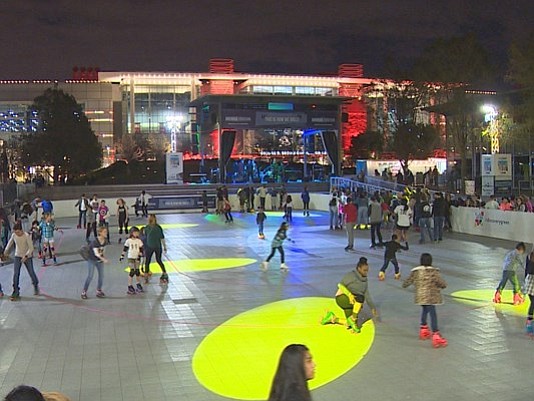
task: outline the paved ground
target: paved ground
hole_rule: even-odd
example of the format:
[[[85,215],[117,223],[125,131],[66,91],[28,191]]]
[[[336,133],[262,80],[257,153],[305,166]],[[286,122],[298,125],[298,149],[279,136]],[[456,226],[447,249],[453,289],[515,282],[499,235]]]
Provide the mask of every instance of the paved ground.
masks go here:
[[[35,260],[44,295],[34,298],[26,272],[22,272],[22,301],[9,302],[12,265],[0,268],[0,280],[7,295],[0,302],[0,397],[17,384],[26,383],[47,390],[57,390],[67,393],[74,400],[221,400],[226,399],[207,390],[195,378],[192,368],[192,355],[205,336],[219,324],[238,314],[273,301],[304,296],[332,296],[337,282],[344,273],[352,269],[357,256],[369,257],[371,269],[371,290],[381,314],[381,322],[377,322],[374,344],[363,360],[346,374],[313,391],[313,400],[385,399],[390,400],[531,400],[531,379],[534,343],[523,335],[524,317],[498,312],[490,302],[473,305],[459,303],[449,296],[455,291],[470,289],[493,289],[499,280],[502,256],[513,244],[501,241],[450,234],[441,244],[417,245],[416,234],[412,232],[411,250],[398,255],[404,270],[416,265],[421,251],[430,251],[448,283],[445,304],[438,309],[442,333],[449,341],[449,348],[436,350],[417,339],[419,308],[413,305],[411,292],[400,288],[399,282],[391,279],[381,282],[376,279],[383,252],[370,250],[367,231],[357,233],[357,254],[344,253],[345,237],[343,232],[328,231],[327,214],[316,212],[313,218],[296,217],[290,233],[297,242],[286,248],[289,271],[285,277],[276,268],[262,273],[257,263],[236,269],[172,274],[168,289],[155,283],[148,285],[145,295],[130,297],[125,294],[126,275],[118,262],[107,265],[105,284],[108,299],[96,299],[92,290],[89,301],[80,300],[80,289],[87,270],[77,252],[82,242],[82,230],[73,229],[74,219],[63,219],[58,222],[65,234],[58,236],[60,265],[43,268]],[[236,222],[231,228],[214,216],[176,214],[158,216],[161,223],[191,223],[199,226],[166,229],[169,246],[169,260],[237,257],[261,260],[268,253],[269,242],[257,240],[253,216],[236,216]],[[117,261],[120,252],[113,227],[113,244],[107,251],[110,260]],[[280,220],[272,216],[268,221],[267,236],[271,238]],[[236,386],[243,385],[236,377]]]

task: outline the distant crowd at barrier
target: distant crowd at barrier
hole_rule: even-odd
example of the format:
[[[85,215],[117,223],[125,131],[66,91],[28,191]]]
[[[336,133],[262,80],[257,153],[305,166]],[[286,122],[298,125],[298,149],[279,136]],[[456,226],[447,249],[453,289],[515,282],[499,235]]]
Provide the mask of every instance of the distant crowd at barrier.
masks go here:
[[[507,211],[526,212],[530,213],[534,212],[534,204],[529,196],[524,195],[505,197],[498,199],[495,195],[491,195],[487,201],[482,200],[478,195],[471,195],[465,199],[459,198],[454,204],[454,206],[463,207],[481,208],[495,210]]]

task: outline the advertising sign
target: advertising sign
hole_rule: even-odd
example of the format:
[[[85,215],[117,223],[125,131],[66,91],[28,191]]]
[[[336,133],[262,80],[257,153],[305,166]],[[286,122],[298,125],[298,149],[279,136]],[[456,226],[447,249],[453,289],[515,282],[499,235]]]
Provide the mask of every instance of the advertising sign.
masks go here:
[[[496,154],[492,156],[496,157],[495,158],[495,172],[496,180],[512,180],[512,173],[511,154]]]
[[[465,191],[466,195],[474,195],[475,193],[475,181],[473,180],[465,180]]]
[[[494,170],[494,155],[490,154],[482,154],[481,161],[481,166],[482,176],[493,176],[495,175]]]
[[[495,193],[494,184],[494,177],[492,176],[483,175],[482,178],[482,190],[481,195],[484,197],[488,197]]]
[[[176,153],[166,153],[166,184],[183,184],[183,154],[181,151]]]

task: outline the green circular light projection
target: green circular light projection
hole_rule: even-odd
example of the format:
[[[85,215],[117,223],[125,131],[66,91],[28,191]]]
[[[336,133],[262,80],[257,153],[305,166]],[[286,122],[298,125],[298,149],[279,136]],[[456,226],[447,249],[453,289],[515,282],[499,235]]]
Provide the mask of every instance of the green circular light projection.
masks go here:
[[[193,259],[173,260],[169,261],[165,260],[163,261],[168,272],[190,272],[209,271],[227,269],[242,267],[252,264],[257,263],[257,259],[247,258],[214,258],[212,259]],[[155,262],[150,262],[150,271],[153,273],[162,273],[160,266]],[[125,267],[125,271],[129,271],[129,267]]]
[[[501,295],[502,302],[498,304],[492,302],[495,292],[495,290],[488,289],[486,290],[463,290],[452,293],[451,296],[457,301],[464,304],[481,307],[487,306],[488,307],[493,307],[500,312],[520,316],[525,316],[527,312],[529,302],[527,296],[527,301],[520,305],[513,305],[513,290],[504,290]]]
[[[334,300],[329,298],[310,297],[285,300],[268,304],[237,315],[214,329],[202,342],[195,351],[192,364],[194,373],[198,381],[209,390],[221,396],[243,400],[263,400],[267,399],[280,354],[287,345],[294,343],[304,344],[308,346],[316,364],[316,377],[308,383],[312,390],[336,379],[354,367],[368,352],[374,339],[375,332],[374,323],[370,320],[365,323],[360,334],[355,334],[340,325],[320,325],[319,320],[327,308],[343,315]]]

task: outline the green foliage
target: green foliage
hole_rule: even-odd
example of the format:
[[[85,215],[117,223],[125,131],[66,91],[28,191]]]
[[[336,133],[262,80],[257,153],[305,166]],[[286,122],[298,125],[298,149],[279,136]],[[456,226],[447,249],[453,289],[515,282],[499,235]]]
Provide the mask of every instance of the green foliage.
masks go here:
[[[366,131],[357,136],[351,138],[351,144],[350,153],[354,159],[361,159],[378,158],[381,153],[382,153],[384,145],[384,137],[382,133],[378,131]]]
[[[408,168],[409,162],[414,159],[424,159],[430,156],[435,148],[439,145],[439,134],[434,126],[411,122],[402,122],[397,125],[396,130],[392,136],[391,149],[395,152],[405,172]]]
[[[513,95],[514,107],[509,108],[515,121],[518,125],[517,128],[522,135],[530,135],[534,130],[534,31],[521,42],[513,43],[510,49],[510,64],[507,79],[519,88]]]
[[[31,110],[37,113],[39,124],[37,132],[28,134],[23,137],[21,160],[26,165],[49,165],[54,166],[54,173],[56,180],[59,175],[75,176],[99,167],[102,159],[102,148],[92,130],[89,122],[82,109],[73,96],[65,93],[61,90],[49,88],[41,95],[34,99]]]

